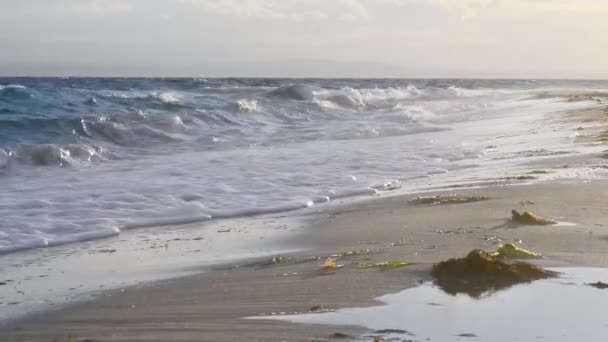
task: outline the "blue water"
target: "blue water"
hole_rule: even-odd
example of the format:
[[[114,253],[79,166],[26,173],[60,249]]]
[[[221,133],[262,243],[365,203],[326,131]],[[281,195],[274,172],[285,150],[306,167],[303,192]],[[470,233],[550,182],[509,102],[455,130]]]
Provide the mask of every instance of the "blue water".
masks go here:
[[[407,189],[475,176],[479,178],[494,176],[507,165],[515,165],[535,151],[542,155],[571,151],[569,132],[561,131],[561,123],[546,118],[565,110],[602,105],[595,102],[568,102],[558,96],[536,97],[540,92],[585,91],[608,88],[606,81],[461,80],[307,80],[261,79],[0,78],[0,253],[118,235],[120,230],[301,209],[342,197],[371,195],[400,185]]]

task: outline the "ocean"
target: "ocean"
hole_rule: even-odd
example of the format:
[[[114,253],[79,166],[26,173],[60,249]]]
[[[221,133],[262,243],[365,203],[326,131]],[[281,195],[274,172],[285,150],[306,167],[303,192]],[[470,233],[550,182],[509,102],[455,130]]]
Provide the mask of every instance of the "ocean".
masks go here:
[[[568,101],[558,95],[562,92],[608,90],[608,81],[512,80],[449,80],[380,79],[374,80],[270,79],[66,78],[0,78],[0,254],[117,236],[124,230],[139,229],[144,235],[147,228],[299,210],[344,198],[366,197],[397,191],[415,191],[467,182],[495,181],[499,177],[517,176],[531,169],[529,161],[558,156],[597,152],[602,147],[572,143],[577,134],[570,123],[558,119],[565,110],[607,105],[602,100]]]

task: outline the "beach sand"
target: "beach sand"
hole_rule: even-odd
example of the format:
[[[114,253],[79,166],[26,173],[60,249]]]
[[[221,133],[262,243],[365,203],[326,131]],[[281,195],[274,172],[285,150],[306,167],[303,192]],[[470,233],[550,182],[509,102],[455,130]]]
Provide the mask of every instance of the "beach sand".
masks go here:
[[[205,274],[114,292],[96,300],[18,322],[0,332],[0,341],[65,341],[69,335],[73,341],[89,340],[108,341],[316,341],[333,340],[335,332],[355,336],[364,330],[356,327],[312,326],[273,321],[241,319],[248,316],[300,312],[375,304],[374,298],[384,294],[396,292],[430,278],[429,271],[432,264],[451,257],[462,256],[475,247],[493,251],[499,243],[517,243],[523,247],[543,254],[542,265],[570,265],[607,266],[608,224],[605,220],[608,209],[604,204],[608,199],[608,181],[594,181],[582,183],[553,183],[518,186],[481,188],[450,192],[456,194],[489,196],[488,200],[461,204],[417,205],[410,202],[416,196],[398,196],[331,208],[310,216],[310,232],[299,237],[301,245],[316,248],[309,252],[283,257],[282,261],[274,263],[266,259],[219,267]],[[514,226],[508,223],[511,209],[529,210],[543,216],[570,223],[553,226]],[[405,267],[385,269],[374,267],[361,269],[360,265],[390,260],[405,260],[414,264]],[[357,251],[353,255],[335,257],[344,267],[334,270],[323,270],[320,266],[327,256],[344,254],[349,251]]]

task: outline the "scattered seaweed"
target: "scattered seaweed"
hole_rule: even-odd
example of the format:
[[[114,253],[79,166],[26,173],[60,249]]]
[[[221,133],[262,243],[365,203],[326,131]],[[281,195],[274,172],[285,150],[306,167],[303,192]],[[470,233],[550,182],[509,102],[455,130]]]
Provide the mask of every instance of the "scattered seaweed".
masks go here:
[[[347,257],[356,256],[367,255],[377,253],[380,251],[378,250],[364,249],[360,249],[358,250],[350,250],[342,252],[338,254],[332,255],[332,257]]]
[[[521,201],[518,203],[522,206],[534,205],[535,203],[534,201],[526,200],[525,201]]]
[[[480,250],[472,250],[465,258],[453,259],[441,262],[433,266],[432,275],[435,279],[435,283],[443,290],[447,293],[454,295],[461,293],[467,294],[474,298],[480,298],[484,293],[493,292],[508,288],[514,285],[522,283],[528,283],[537,280],[551,278],[557,276],[556,272],[550,271],[528,263],[522,262],[509,262],[490,254]]]
[[[598,289],[608,289],[608,283],[604,283],[604,282],[599,281],[595,283],[590,283],[586,284],[586,285],[597,288]]]
[[[117,250],[115,249],[101,249],[97,250],[92,250],[87,253],[91,254],[111,254],[117,252]]]
[[[458,337],[473,338],[477,338],[478,336],[476,334],[472,333],[462,333],[457,335]]]
[[[519,176],[513,176],[503,178],[506,180],[531,180],[536,179],[536,177],[531,175],[521,175]]]
[[[419,196],[414,199],[410,201],[410,203],[418,205],[430,204],[431,205],[458,204],[461,203],[468,203],[482,201],[490,199],[490,197],[477,195],[437,195],[435,196]]]
[[[312,256],[304,258],[284,257],[279,255],[271,258],[258,261],[251,262],[238,267],[266,268],[303,264],[305,263],[322,260],[321,258],[316,256]],[[221,267],[217,269],[222,269]]]
[[[540,254],[529,251],[516,246],[516,245],[509,243],[505,244],[502,244],[498,247],[496,252],[493,255],[500,258],[510,258],[514,259],[529,258],[536,258],[541,256]]]
[[[329,258],[327,259],[326,259],[324,263],[323,263],[321,267],[322,267],[325,269],[335,269],[337,266],[335,259]]]
[[[387,268],[391,268],[402,267],[411,265],[409,262],[405,261],[384,261],[386,262],[382,262],[370,264],[363,264],[359,266],[359,268],[364,269],[366,269],[374,267]]]
[[[549,219],[543,218],[532,213],[527,211],[520,214],[517,210],[511,210],[512,216],[511,221],[516,223],[528,225],[550,225],[557,224],[557,222],[553,220]]]
[[[453,230],[439,230],[435,232],[438,234],[442,235],[457,234],[455,235],[462,234],[470,234],[474,233],[474,230],[470,229],[466,229],[462,227],[457,228],[459,229]],[[480,227],[476,227],[476,229],[480,229]]]
[[[389,245],[389,247],[398,247],[411,245],[415,245],[415,243],[410,242],[406,239],[400,239],[400,240],[392,242]]]
[[[322,268],[327,270],[331,270],[344,267],[345,266],[341,264],[337,264],[335,259],[331,258],[327,258],[323,264],[321,266]]]
[[[533,175],[537,174],[549,174],[550,172],[546,170],[534,170],[528,173]]]
[[[337,310],[335,309],[329,308],[325,308],[321,306],[314,306],[308,310],[298,311],[288,311],[278,312],[262,313],[257,316],[286,316],[299,315],[315,313],[329,313],[334,312]]]

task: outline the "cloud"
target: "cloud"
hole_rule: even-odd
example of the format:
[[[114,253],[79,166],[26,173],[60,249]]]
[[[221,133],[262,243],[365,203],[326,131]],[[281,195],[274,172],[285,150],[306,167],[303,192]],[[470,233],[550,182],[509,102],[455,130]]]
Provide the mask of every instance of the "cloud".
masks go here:
[[[213,14],[233,16],[252,17],[278,18],[284,15],[276,8],[277,6],[275,1],[252,0],[178,0],[178,3],[192,5],[202,10]]]
[[[306,19],[326,19],[353,20],[368,17],[368,10],[364,0],[308,0],[304,1],[300,0],[177,0],[178,3],[185,5],[191,5],[205,12],[218,15],[270,19],[305,20]]]
[[[458,12],[463,20],[471,19],[479,15],[480,12],[489,6],[497,3],[499,0],[428,0],[431,5],[439,7],[443,9],[450,10],[454,10]]]
[[[79,12],[92,13],[102,14],[107,13],[127,12],[133,10],[133,4],[127,1],[123,0],[83,0],[79,1],[70,1],[72,10]]]
[[[72,14],[92,14],[96,15],[105,14],[110,14],[131,11],[134,7],[135,0],[55,0],[51,1],[39,0],[21,0],[17,1],[5,0],[0,0],[0,7],[4,10],[0,14],[10,15],[15,17],[22,16],[44,16],[42,17]]]
[[[499,11],[501,15],[510,16],[517,16],[536,15],[549,13],[572,14],[589,14],[608,13],[608,1],[600,0],[391,0],[394,1],[408,1],[411,3],[427,3],[443,10],[455,11],[460,15],[463,20],[471,19],[488,12],[495,10]]]

